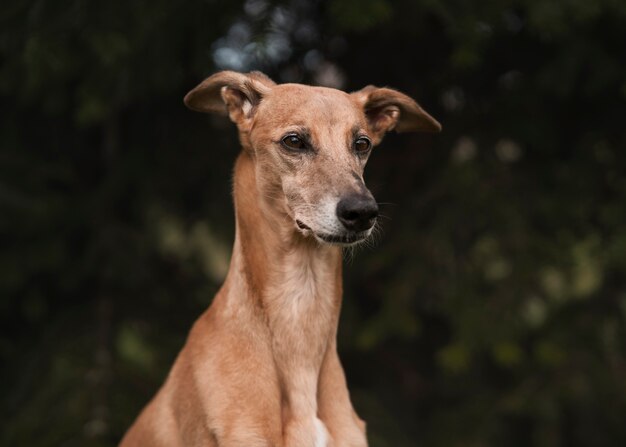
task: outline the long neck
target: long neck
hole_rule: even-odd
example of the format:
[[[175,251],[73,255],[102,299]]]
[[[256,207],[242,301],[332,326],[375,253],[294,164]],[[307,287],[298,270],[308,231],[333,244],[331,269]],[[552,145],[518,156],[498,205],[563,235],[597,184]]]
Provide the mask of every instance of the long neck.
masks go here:
[[[254,162],[248,153],[242,152],[236,161],[234,176],[234,195],[236,218],[236,233],[231,270],[235,269],[242,273],[249,289],[262,306],[269,299],[268,292],[282,287],[282,289],[301,280],[307,292],[315,295],[331,293],[333,300],[340,300],[341,290],[341,251],[339,247],[319,244],[310,237],[306,238],[297,231],[292,220],[281,207],[281,203],[271,201],[260,193],[257,185]]]
[[[272,203],[258,190],[254,161],[244,152],[237,159],[234,176],[234,195],[237,225],[233,256],[225,288],[223,307],[232,316],[247,315],[242,326],[257,325],[256,339],[263,333],[275,364],[284,403],[283,414],[284,419],[314,420],[317,416],[317,398],[319,378],[323,360],[329,349],[334,349],[341,298],[341,248],[322,244],[302,236],[279,203]],[[294,445],[302,445],[295,441]]]

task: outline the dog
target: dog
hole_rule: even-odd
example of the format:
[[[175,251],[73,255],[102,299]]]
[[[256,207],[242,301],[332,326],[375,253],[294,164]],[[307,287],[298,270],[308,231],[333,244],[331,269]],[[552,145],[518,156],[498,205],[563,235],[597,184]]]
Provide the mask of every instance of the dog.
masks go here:
[[[351,403],[342,366],[337,353],[336,336],[342,296],[342,247],[359,243],[371,235],[378,215],[378,206],[363,180],[363,171],[371,151],[389,130],[439,132],[442,126],[409,97],[393,89],[368,86],[351,94],[330,88],[291,84],[277,84],[260,72],[242,73],[223,71],[210,76],[185,96],[184,103],[192,110],[207,113],[227,114],[237,127],[242,149],[234,167],[233,188],[236,222],[234,247],[227,278],[206,312],[196,321],[162,388],[147,405],[121,441],[121,446],[290,447],[367,447],[365,424],[356,414]]]

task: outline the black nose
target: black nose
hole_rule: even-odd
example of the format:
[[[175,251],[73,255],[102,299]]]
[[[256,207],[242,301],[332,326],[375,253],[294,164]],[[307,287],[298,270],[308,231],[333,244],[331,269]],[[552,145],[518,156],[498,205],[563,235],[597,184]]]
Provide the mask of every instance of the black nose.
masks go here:
[[[373,226],[378,215],[378,208],[377,204],[371,195],[355,194],[342,198],[337,205],[336,212],[338,218],[347,230],[359,232],[367,230]]]

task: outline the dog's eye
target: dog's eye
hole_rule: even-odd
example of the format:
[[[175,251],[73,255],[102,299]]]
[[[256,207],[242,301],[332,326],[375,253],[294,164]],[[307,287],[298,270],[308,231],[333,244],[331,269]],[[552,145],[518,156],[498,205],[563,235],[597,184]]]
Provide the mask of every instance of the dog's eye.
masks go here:
[[[369,139],[362,137],[357,139],[354,143],[354,148],[356,152],[361,154],[365,153],[370,150],[371,146],[371,143]]]
[[[289,135],[285,136],[282,140],[282,142],[288,149],[295,150],[301,150],[306,148],[305,142],[299,137],[296,135],[291,134],[293,135]]]

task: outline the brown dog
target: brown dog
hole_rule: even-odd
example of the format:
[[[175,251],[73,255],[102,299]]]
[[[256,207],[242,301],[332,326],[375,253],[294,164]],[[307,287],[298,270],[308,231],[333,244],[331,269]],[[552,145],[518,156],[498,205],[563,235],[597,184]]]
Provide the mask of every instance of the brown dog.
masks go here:
[[[438,132],[441,125],[408,96],[391,89],[370,86],[350,94],[333,89],[292,84],[277,85],[260,72],[244,74],[225,71],[209,77],[185,97],[185,105],[200,112],[226,113],[237,126],[243,148],[234,168],[234,192],[236,233],[230,269],[224,284],[210,307],[195,324],[163,387],[139,416],[122,441],[121,446],[290,447],[367,447],[365,425],[353,410],[336,347],[336,333],[342,293],[342,247],[363,241],[372,231],[378,212],[377,204],[363,182],[363,170],[371,150],[389,130]]]

